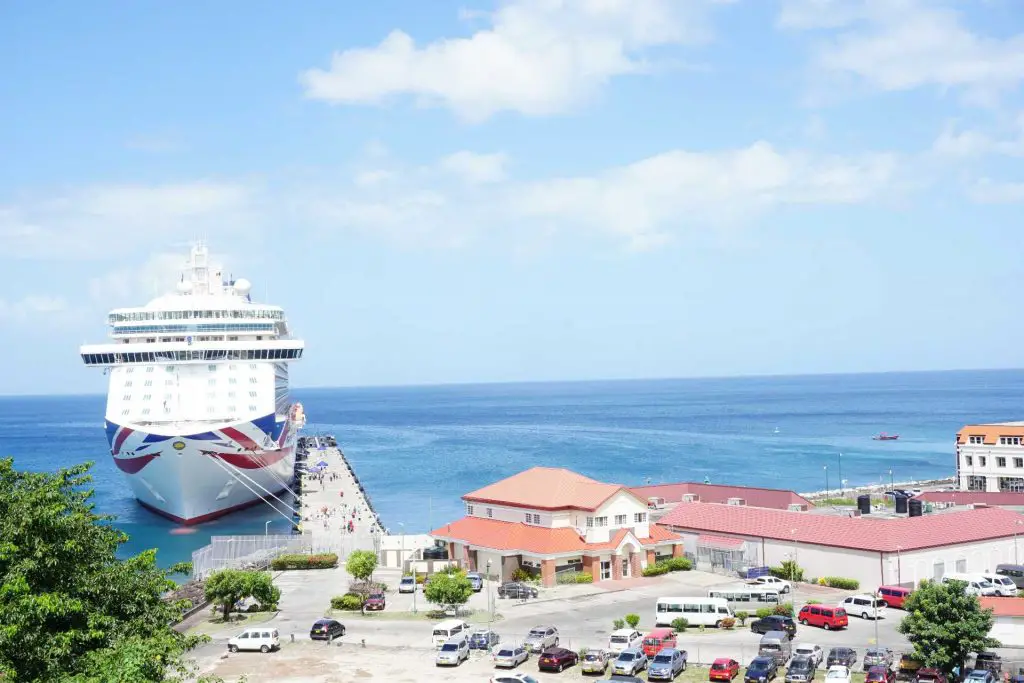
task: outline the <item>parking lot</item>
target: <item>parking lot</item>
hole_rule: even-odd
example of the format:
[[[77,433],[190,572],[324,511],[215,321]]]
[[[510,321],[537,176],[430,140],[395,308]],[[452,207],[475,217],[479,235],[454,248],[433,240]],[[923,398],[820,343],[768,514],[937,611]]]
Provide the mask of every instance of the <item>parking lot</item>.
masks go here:
[[[456,668],[434,674],[434,651],[430,642],[433,622],[422,612],[428,606],[420,593],[417,597],[418,616],[411,613],[412,595],[389,591],[386,614],[336,613],[332,616],[346,625],[347,635],[332,646],[308,641],[309,628],[315,619],[325,615],[330,595],[343,593],[349,582],[339,569],[320,572],[288,572],[275,581],[282,589],[281,612],[266,624],[281,632],[282,650],[269,655],[242,653],[225,656],[227,639],[242,627],[227,627],[213,634],[213,642],[197,652],[201,669],[224,677],[245,673],[251,681],[319,681],[364,680],[375,677],[414,681],[438,676],[450,680],[487,680],[493,669],[482,653],[476,651],[472,660]],[[599,586],[563,586],[541,591],[539,599],[525,601],[498,599],[493,585],[474,595],[467,607],[477,610],[470,623],[485,628],[490,620],[489,596],[493,597],[496,614],[491,625],[505,643],[520,643],[533,625],[550,624],[559,629],[560,644],[571,649],[606,647],[614,620],[632,612],[641,616],[640,631],[653,627],[655,599],[670,595],[704,595],[711,585],[735,583],[736,579],[702,572],[680,572],[659,577]],[[689,628],[679,639],[679,647],[688,651],[690,662],[708,663],[719,657],[731,657],[745,664],[756,655],[760,636],[738,626],[733,630]],[[862,658],[864,649],[875,644],[875,622],[851,616],[848,629],[829,631],[800,625],[794,643],[816,643],[826,650],[840,645],[855,648]],[[892,609],[877,625],[879,644],[899,652],[910,646],[895,630],[902,613]],[[801,584],[796,595],[798,605],[812,598],[827,603],[837,602],[850,592]],[[398,576],[384,573],[379,578],[397,587]],[[551,680],[578,676],[569,670]],[[536,662],[525,664],[525,670],[535,674]]]

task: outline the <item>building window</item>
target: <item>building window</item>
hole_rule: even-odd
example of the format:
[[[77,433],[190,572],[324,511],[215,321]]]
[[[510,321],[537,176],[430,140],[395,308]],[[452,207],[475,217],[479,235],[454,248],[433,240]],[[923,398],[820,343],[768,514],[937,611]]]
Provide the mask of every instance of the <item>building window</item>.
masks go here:
[[[1024,458],[1019,458],[1015,457],[1013,460],[1014,466],[1016,468],[1024,468]]]
[[[257,410],[257,407],[253,405],[250,405],[249,407],[249,411],[254,412]]]
[[[969,476],[967,479],[967,485],[968,491],[987,491],[987,484],[986,477],[982,476]]]
[[[532,513],[526,513],[525,515],[526,523],[540,524],[540,515]]]
[[[967,563],[966,559],[957,559],[955,565],[955,571],[958,573],[965,573],[967,570]]]
[[[968,455],[965,455],[965,465],[968,466],[973,466],[973,460],[972,456]]]
[[[152,380],[147,379],[144,383],[144,386],[152,386]]]
[[[1021,437],[1017,436],[1001,436],[999,442],[1002,445],[1021,445]]]
[[[229,379],[229,383],[232,384],[237,384],[237,378],[232,377],[230,378]]]
[[[152,366],[147,366],[146,368],[146,372],[149,373],[153,372],[154,371],[154,367]]]
[[[997,467],[1001,468],[1005,468],[1006,466],[1006,458],[1004,457],[997,457],[996,462]]]
[[[587,517],[586,518],[586,528],[593,528],[594,524],[594,517],[590,516],[589,516]]]
[[[979,466],[984,467],[985,467],[987,462],[987,458],[984,456],[979,456]]]
[[[129,409],[125,408],[127,409],[122,410],[122,416],[127,416],[129,413]]]
[[[143,400],[146,401],[150,400],[151,398],[151,394],[146,394],[144,395],[143,396]]]
[[[249,393],[250,397],[255,398],[257,397],[257,392],[255,391],[250,391]]]
[[[647,513],[644,512],[640,513],[634,513],[634,523],[638,524],[647,522]]]
[[[466,513],[471,516],[474,515],[474,506],[472,505],[468,505],[467,503],[466,508]]]
[[[250,383],[252,384],[256,384],[258,383],[258,379],[255,377],[250,377]]]
[[[131,387],[133,383],[131,382],[133,381],[126,381],[124,385],[125,387],[126,388]]]
[[[144,415],[148,415],[150,413],[150,409],[148,408],[146,408],[142,410],[142,414]]]
[[[615,515],[614,522],[615,526],[623,526],[626,524],[627,516],[628,515],[623,514],[619,515]]]
[[[983,444],[984,442],[983,436],[979,435],[969,435],[969,444]]]
[[[216,384],[216,378],[210,378],[208,381],[208,385],[211,386],[215,386]]]
[[[944,575],[944,561],[939,560],[934,562],[933,567],[933,579],[940,580]]]
[[[210,364],[212,365],[208,365],[208,369],[211,373],[212,372],[216,371],[216,365]]]
[[[608,520],[607,516],[600,516],[594,518],[594,525],[597,527],[603,527],[607,526]]]
[[[128,401],[131,399],[131,395],[130,394],[126,394],[123,398],[124,401]]]
[[[486,509],[486,514],[488,518],[492,518],[493,516],[493,509],[489,507],[487,508]]]
[[[1024,478],[1016,477],[999,477],[999,490],[1003,492],[1010,492],[1019,493],[1024,492]]]

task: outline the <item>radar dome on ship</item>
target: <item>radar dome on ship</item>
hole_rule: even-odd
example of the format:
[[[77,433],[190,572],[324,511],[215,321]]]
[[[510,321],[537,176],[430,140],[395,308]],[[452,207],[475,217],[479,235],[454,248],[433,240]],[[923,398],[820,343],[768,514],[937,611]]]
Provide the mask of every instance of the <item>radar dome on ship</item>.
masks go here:
[[[186,294],[191,291],[193,286],[191,282],[182,280],[178,282],[177,287],[177,291],[181,294]]]
[[[244,296],[250,292],[252,285],[247,279],[241,278],[234,282],[234,289],[238,294]]]

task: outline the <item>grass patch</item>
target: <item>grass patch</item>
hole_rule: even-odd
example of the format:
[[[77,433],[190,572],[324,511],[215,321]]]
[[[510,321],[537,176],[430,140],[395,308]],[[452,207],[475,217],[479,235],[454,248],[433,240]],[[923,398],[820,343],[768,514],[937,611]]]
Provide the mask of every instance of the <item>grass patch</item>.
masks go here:
[[[187,631],[191,634],[199,634],[212,635],[226,631],[240,630],[268,622],[277,616],[278,612],[269,612],[245,613],[232,614],[230,621],[225,621],[219,617],[205,619]]]

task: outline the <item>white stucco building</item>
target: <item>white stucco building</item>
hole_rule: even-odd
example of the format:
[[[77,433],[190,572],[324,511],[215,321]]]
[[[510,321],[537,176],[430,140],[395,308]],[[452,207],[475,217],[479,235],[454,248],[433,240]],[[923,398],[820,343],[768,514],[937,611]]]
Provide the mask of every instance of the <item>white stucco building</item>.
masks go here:
[[[998,563],[1014,563],[1019,556],[1015,544],[1024,543],[1017,535],[1024,533],[1024,516],[1010,510],[998,508],[982,508],[932,513],[917,517],[880,518],[868,516],[846,516],[702,503],[682,503],[658,522],[682,536],[686,552],[706,556],[710,545],[712,553],[725,554],[749,566],[777,566],[786,560],[795,559],[806,577],[840,576],[859,580],[863,589],[873,589],[880,585],[916,585],[920,580],[939,578],[947,573],[993,571]]]
[[[1024,493],[1024,422],[1006,422],[965,426],[956,436],[957,477],[960,489],[966,491],[1011,492]]]
[[[994,623],[989,635],[999,641],[1003,647],[1012,648],[1024,648],[1024,600],[1016,597],[980,597],[982,609],[992,609]]]

